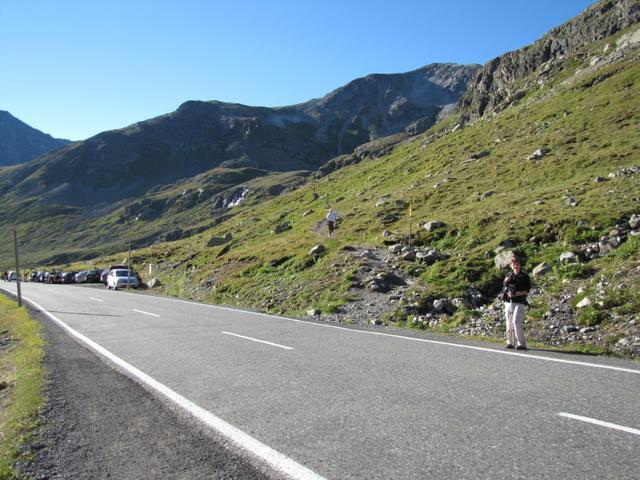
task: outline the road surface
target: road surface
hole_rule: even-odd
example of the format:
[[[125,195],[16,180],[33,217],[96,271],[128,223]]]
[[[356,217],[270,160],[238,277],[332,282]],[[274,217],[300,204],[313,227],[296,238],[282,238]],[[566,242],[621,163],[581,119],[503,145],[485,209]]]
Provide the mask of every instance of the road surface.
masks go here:
[[[488,345],[415,333],[397,334],[382,329],[361,330],[259,314],[160,297],[87,286],[22,283],[22,294],[111,364],[229,438],[238,448],[269,463],[274,469],[296,478],[357,479],[532,478],[639,478],[640,466],[640,364],[630,361],[538,351],[515,352]],[[15,283],[4,283],[1,287],[15,292]]]

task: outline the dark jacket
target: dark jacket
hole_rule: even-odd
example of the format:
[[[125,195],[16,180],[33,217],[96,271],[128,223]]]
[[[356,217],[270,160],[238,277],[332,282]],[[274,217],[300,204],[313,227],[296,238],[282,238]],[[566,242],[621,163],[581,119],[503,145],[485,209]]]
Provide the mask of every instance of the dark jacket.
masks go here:
[[[503,300],[528,305],[527,298],[526,300],[527,295],[514,296],[510,298],[508,295],[508,291],[514,292],[529,291],[531,287],[530,277],[521,270],[517,275],[511,271],[505,278],[503,284]]]

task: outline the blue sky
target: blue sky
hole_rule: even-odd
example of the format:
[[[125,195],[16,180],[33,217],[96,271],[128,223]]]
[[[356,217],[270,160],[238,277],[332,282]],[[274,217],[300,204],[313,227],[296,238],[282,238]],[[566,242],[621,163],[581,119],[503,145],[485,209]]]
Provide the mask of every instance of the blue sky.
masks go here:
[[[266,106],[290,105],[322,96],[354,79],[372,73],[406,72],[434,62],[484,63],[501,54],[529,44],[554,27],[581,13],[593,0],[270,0],[174,0],[100,0],[0,0],[0,110],[6,110],[30,125],[56,137],[77,140],[175,110],[185,100],[216,100]]]

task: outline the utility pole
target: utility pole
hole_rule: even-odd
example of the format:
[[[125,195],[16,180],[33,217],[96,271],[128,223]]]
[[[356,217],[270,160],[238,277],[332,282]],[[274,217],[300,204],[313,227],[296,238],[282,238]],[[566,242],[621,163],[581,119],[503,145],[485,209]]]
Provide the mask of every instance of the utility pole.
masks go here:
[[[21,277],[19,263],[19,259],[17,243],[17,233],[15,227],[13,231],[14,243],[15,258],[16,268],[16,273],[17,291],[18,305],[22,308],[21,285]]]

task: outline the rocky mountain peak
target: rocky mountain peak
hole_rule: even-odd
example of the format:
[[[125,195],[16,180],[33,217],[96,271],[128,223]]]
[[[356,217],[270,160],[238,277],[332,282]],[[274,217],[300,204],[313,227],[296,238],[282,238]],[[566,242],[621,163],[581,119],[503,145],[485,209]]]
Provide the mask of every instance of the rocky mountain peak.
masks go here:
[[[550,31],[532,45],[505,54],[490,61],[478,70],[460,101],[459,108],[463,121],[469,121],[507,106],[514,99],[521,95],[530,85],[518,85],[518,81],[542,68],[548,74],[556,65],[561,64],[566,57],[585,45],[595,42],[637,23],[640,19],[640,2],[636,0],[603,0],[591,6],[580,15]]]

